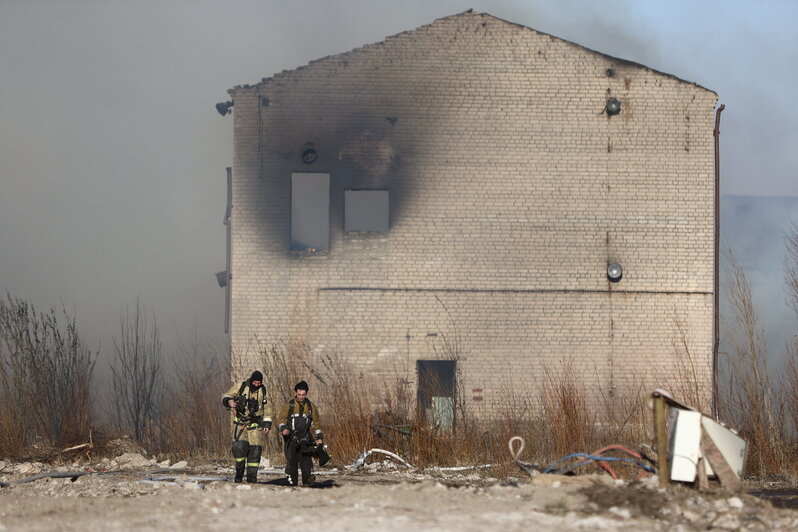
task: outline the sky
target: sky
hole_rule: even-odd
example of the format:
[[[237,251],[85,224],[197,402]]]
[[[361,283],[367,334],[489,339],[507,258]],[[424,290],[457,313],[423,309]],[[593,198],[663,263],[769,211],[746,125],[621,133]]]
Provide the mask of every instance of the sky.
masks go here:
[[[791,100],[798,82],[798,1],[752,0],[402,0],[224,0],[0,0],[0,288],[41,308],[62,307],[75,314],[86,344],[107,353],[123,307],[139,300],[156,318],[166,343],[196,338],[225,349],[223,290],[216,285],[215,272],[225,269],[225,237],[226,167],[232,165],[232,116],[220,117],[213,105],[228,98],[226,90],[326,56],[343,52],[471,8],[542,31],[616,57],[637,62],[714,90],[726,108],[721,117],[721,193],[733,196],[798,198],[798,107]],[[733,234],[723,236],[733,247],[743,242],[768,242],[767,256],[743,257],[744,266],[760,272],[754,286],[779,321],[773,328],[796,323],[772,300],[780,279],[761,274],[761,265],[780,262],[782,228],[790,215],[797,220],[796,203],[787,200],[769,215],[773,223],[737,223]]]

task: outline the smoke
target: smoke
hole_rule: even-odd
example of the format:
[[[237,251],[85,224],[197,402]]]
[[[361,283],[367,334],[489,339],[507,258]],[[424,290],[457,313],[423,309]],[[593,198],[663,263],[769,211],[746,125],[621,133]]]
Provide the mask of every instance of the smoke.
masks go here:
[[[196,329],[200,336],[224,344],[224,298],[213,276],[225,266],[223,217],[226,199],[225,167],[232,165],[232,119],[218,116],[213,104],[229,99],[226,90],[331,54],[337,54],[472,8],[689,80],[716,91],[727,106],[721,129],[723,193],[741,195],[798,196],[796,111],[789,99],[798,80],[798,35],[788,25],[798,18],[798,3],[776,2],[763,9],[753,2],[695,1],[643,2],[456,0],[399,2],[380,0],[282,2],[261,0],[141,2],[74,0],[70,2],[7,0],[0,3],[0,261],[0,288],[43,308],[53,305],[73,310],[89,345],[109,348],[123,307],[137,298],[157,316],[164,340]],[[761,251],[770,263],[779,263],[780,234],[750,234],[774,243]],[[775,330],[783,324],[779,317],[767,315]],[[726,221],[741,215],[732,210]]]
[[[736,260],[745,271],[751,286],[753,302],[755,306],[768,343],[768,353],[771,360],[778,361],[784,352],[786,345],[798,331],[798,318],[788,306],[784,270],[785,249],[784,236],[790,227],[790,222],[798,219],[798,197],[737,196],[723,195],[721,202],[721,234],[723,247],[728,247],[734,252]]]

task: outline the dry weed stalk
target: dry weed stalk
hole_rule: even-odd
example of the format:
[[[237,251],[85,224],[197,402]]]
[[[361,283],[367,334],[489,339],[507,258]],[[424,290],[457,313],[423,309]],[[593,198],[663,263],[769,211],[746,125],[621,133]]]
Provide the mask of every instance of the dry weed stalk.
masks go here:
[[[675,357],[675,374],[669,383],[658,383],[664,388],[670,390],[684,403],[691,406],[704,413],[710,412],[711,407],[712,391],[711,379],[707,378],[702,372],[697,361],[701,359],[697,357],[690,341],[690,334],[689,327],[674,311],[671,318],[672,326],[672,344]],[[700,358],[708,360],[708,356]]]
[[[785,246],[785,275],[787,300],[788,304],[798,316],[798,222],[792,220],[790,226],[784,236]]]
[[[126,307],[122,312],[120,318],[120,337],[113,340],[115,359],[111,366],[112,376],[112,385],[111,396],[117,423],[122,430],[127,431],[139,442],[158,445],[154,435],[158,432],[159,405],[164,401],[163,370],[164,355],[156,319],[149,319],[138,298],[133,311]]]
[[[543,411],[538,408],[539,404],[529,391],[518,387],[510,375],[504,379],[499,388],[500,401],[494,417],[481,427],[482,437],[481,442],[486,460],[493,462],[501,462],[507,459],[507,442],[516,435],[525,439],[528,456],[524,459],[536,462],[546,461],[550,458],[548,450],[552,447],[549,442],[550,431],[542,416]]]
[[[174,376],[166,387],[166,400],[159,419],[159,446],[161,451],[182,456],[226,456],[230,444],[232,432],[229,428],[229,415],[221,405],[220,398],[229,385],[228,380],[229,371],[227,357],[222,361],[211,346],[199,346],[196,336],[189,346],[180,345],[177,357],[173,361],[172,372]]]
[[[728,263],[728,271],[724,285],[731,321],[724,321],[724,339],[730,350],[730,356],[724,369],[726,392],[723,397],[726,405],[724,418],[734,420],[741,433],[749,442],[749,470],[756,475],[782,471],[786,465],[789,451],[784,395],[773,391],[778,389],[769,373],[765,338],[752,297],[750,284],[744,271],[731,250],[726,250],[725,257]]]
[[[0,300],[0,398],[4,406],[0,411],[0,455],[12,455],[36,440],[53,445],[71,444],[86,439],[96,423],[92,406],[91,379],[97,354],[84,347],[79,337],[75,317],[62,310],[60,321],[55,309],[40,314],[28,302],[8,296],[5,300]]]
[[[315,351],[302,342],[276,342],[272,344],[258,344],[258,354],[239,355],[238,360],[249,360],[252,368],[263,371],[276,408],[291,397],[294,383],[303,379],[310,383],[310,396],[321,410],[325,435],[335,457],[346,462],[352,461],[363,451],[373,447],[380,447],[400,454],[416,466],[472,464],[489,462],[510,464],[506,446],[510,436],[523,435],[534,459],[543,463],[572,452],[588,452],[603,445],[607,436],[614,442],[635,446],[650,424],[639,420],[646,415],[641,397],[613,398],[613,405],[605,405],[607,415],[597,413],[587,401],[587,389],[568,363],[559,372],[548,371],[544,392],[536,404],[528,390],[517,390],[508,382],[496,412],[488,419],[475,419],[465,408],[461,390],[457,391],[457,423],[451,428],[438,428],[426,420],[416,411],[415,396],[409,393],[409,383],[400,376],[388,381],[359,376],[352,363],[338,352]],[[452,355],[441,346],[439,356],[448,361]]]
[[[572,360],[563,360],[558,371],[544,366],[544,381],[541,402],[543,419],[550,431],[549,454],[564,455],[572,452],[576,449],[586,453],[595,446],[595,433],[596,415],[590,410],[584,387],[575,373]]]
[[[619,392],[617,391],[611,396],[600,390],[599,394],[600,400],[597,411],[602,422],[598,423],[596,439],[600,446],[608,444],[619,444],[629,447],[636,448],[642,443],[647,443],[653,441],[651,409],[648,405],[648,390],[641,379],[636,388]],[[630,387],[635,383],[629,383]]]
[[[796,463],[796,445],[795,438],[798,433],[798,395],[796,391],[798,387],[798,334],[794,334],[787,343],[786,350],[786,358],[780,390],[781,396],[785,398],[785,404],[790,420],[789,433],[792,438],[791,445],[792,449],[790,466],[792,471],[798,470],[798,463]],[[785,243],[785,262],[784,266],[786,287],[786,298],[788,304],[798,318],[798,223],[792,221],[790,226],[784,237]]]

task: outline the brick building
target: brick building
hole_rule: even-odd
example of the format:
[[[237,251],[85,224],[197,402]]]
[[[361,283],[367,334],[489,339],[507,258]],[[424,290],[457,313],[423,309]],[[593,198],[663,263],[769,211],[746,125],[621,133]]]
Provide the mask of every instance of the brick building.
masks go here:
[[[345,356],[362,379],[405,378],[409,389],[434,381],[431,392],[418,395],[423,407],[446,419],[454,383],[471,410],[497,402],[507,390],[537,393],[545,379],[568,366],[593,391],[610,395],[636,391],[640,383],[665,384],[683,378],[684,347],[690,351],[692,383],[709,392],[712,367],[714,291],[714,92],[684,80],[485,14],[468,11],[395,36],[233,89],[234,143],[230,221],[230,338],[233,351],[246,352],[253,339],[305,343],[316,352],[333,351]],[[609,279],[608,265],[622,266],[620,282]]]

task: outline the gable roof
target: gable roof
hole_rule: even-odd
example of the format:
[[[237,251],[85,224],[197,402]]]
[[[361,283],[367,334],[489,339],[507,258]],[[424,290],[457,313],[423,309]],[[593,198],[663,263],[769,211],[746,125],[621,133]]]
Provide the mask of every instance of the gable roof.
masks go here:
[[[342,53],[333,54],[309,61],[306,65],[284,71],[262,79],[257,85],[265,84],[272,80],[291,74],[312,65],[329,61],[338,61],[370,48],[383,46],[392,40],[405,35],[411,35],[440,24],[445,21],[459,18],[472,17],[488,18],[517,28],[523,31],[530,31],[576,48],[586,52],[606,59],[617,64],[642,69],[684,83],[688,84],[717,95],[715,92],[698,84],[636,62],[613,56],[597,51],[579,44],[532,28],[524,25],[506,20],[486,13],[481,13],[470,9],[464,12],[436,19],[431,23],[409,30],[388,36],[384,40],[374,43],[364,45]],[[235,86],[227,91],[232,95],[237,90],[242,88],[246,89],[254,86],[249,84]]]

